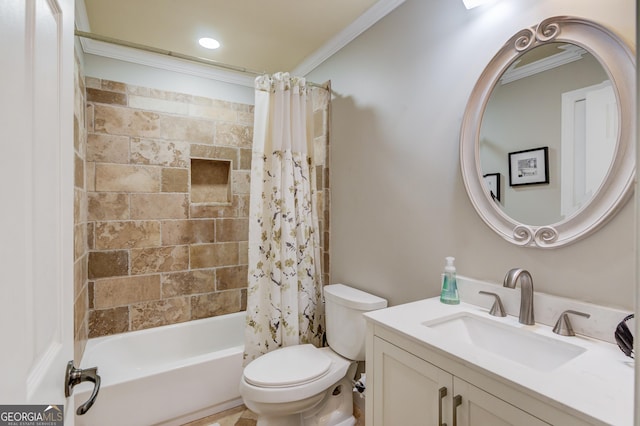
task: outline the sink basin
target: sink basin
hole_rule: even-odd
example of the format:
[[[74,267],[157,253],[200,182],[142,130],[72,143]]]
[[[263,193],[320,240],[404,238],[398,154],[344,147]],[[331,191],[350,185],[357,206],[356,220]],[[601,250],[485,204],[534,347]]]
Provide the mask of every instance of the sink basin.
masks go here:
[[[530,331],[467,313],[462,313],[422,323],[422,325],[441,332],[448,339],[453,339],[467,343],[479,349],[540,371],[552,371],[583,353],[585,349],[579,346],[534,333]]]

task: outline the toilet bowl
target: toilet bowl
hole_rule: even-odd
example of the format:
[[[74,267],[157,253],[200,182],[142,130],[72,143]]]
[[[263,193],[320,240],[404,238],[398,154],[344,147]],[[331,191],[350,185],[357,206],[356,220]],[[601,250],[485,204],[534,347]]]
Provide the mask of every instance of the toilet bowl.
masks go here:
[[[285,347],[268,353],[254,360],[245,367],[240,385],[240,393],[246,406],[258,415],[257,426],[354,426],[352,385],[358,361],[364,360],[364,348],[366,325],[361,313],[386,307],[386,300],[341,284],[324,286],[326,329],[329,347],[320,348],[307,344]]]

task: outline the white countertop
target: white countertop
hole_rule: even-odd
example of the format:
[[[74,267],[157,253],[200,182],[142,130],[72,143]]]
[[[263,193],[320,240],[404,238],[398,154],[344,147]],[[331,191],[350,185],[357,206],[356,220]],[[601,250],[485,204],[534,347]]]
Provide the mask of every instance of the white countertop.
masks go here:
[[[464,302],[458,305],[448,305],[440,303],[439,298],[432,298],[365,313],[368,322],[387,328],[440,353],[444,352],[454,360],[491,377],[507,381],[531,395],[561,408],[567,407],[582,413],[597,421],[617,426],[633,425],[634,408],[634,364],[632,359],[625,356],[615,344],[579,335],[568,337],[556,335],[549,326],[541,324],[530,326],[520,324],[517,317],[509,316],[501,318],[490,316],[487,308],[481,307]],[[583,347],[586,351],[552,371],[539,371],[487,351],[481,350],[470,344],[423,325],[421,323],[464,312],[469,313],[541,335]]]

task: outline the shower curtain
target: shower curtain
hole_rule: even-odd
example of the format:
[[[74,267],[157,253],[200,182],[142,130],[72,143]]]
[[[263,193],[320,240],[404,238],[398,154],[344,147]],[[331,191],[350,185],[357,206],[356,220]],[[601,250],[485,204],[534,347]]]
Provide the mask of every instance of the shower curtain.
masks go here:
[[[320,253],[320,239],[316,206],[315,166],[313,156],[313,128],[311,97],[302,78],[291,77],[288,73],[278,73],[271,76],[259,76],[255,83],[254,137],[253,142],[250,200],[247,311],[247,324],[245,330],[245,364],[259,356],[280,347],[308,343],[321,346],[324,329]]]

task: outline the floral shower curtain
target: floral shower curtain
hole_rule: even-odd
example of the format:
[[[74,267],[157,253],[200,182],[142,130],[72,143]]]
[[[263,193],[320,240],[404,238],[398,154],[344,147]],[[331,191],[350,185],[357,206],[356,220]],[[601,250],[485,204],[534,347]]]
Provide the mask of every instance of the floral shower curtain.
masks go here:
[[[249,232],[247,319],[245,334],[245,364],[263,354],[280,347],[305,343],[311,343],[320,346],[324,329],[320,253],[320,241],[316,203],[315,165],[313,158],[313,129],[311,95],[307,96],[305,79],[292,77],[287,73],[278,73],[272,76],[260,76],[255,81],[254,134],[251,179]]]

